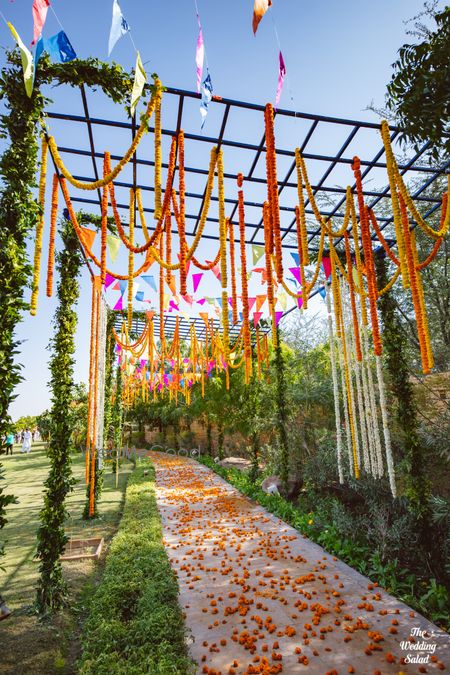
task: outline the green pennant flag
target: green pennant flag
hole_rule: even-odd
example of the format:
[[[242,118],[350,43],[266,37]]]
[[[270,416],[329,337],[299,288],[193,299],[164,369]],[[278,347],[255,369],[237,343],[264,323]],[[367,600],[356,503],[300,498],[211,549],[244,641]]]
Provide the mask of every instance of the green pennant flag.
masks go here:
[[[136,64],[135,69],[135,77],[133,85],[131,100],[131,114],[134,115],[136,108],[138,102],[142,94],[147,78],[146,73],[141,60],[140,54],[141,53],[137,52]]]
[[[107,246],[110,257],[113,263],[116,261],[121,242],[120,238],[113,235],[107,234]]]
[[[33,87],[34,71],[33,56],[23,42],[12,24],[8,22],[6,22],[12,34],[18,45],[21,52],[21,56],[24,78],[25,88],[28,98],[32,96]]]
[[[264,247],[258,245],[252,244],[253,264],[254,265],[256,265],[263,255],[264,255],[265,251]]]

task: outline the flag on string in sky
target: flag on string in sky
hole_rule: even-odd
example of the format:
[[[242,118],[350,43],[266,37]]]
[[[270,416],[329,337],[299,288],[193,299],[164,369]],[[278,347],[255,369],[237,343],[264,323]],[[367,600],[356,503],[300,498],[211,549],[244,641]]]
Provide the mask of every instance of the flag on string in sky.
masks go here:
[[[194,294],[195,294],[201,281],[203,276],[203,272],[201,273],[196,273],[192,275],[193,286],[193,290]]]
[[[283,311],[276,311],[275,314],[275,324],[277,327],[284,313]]]
[[[297,253],[291,252],[290,254],[292,257],[294,261],[296,266],[299,267],[300,265],[300,261],[299,254]]]
[[[91,229],[85,227],[81,227],[84,246],[91,250],[92,250],[93,245],[96,237],[97,232],[94,230],[89,230]]]
[[[277,88],[275,100],[275,105],[276,107],[279,103],[281,96],[284,80],[286,73],[286,69],[283,57],[281,50],[279,52],[279,72]]]
[[[253,17],[252,24],[254,35],[256,35],[257,29],[260,22],[270,6],[272,5],[272,0],[255,0],[254,2]]]
[[[143,280],[148,284],[149,284],[151,288],[155,291],[157,291],[157,287],[155,281],[154,276],[148,275],[142,275],[141,278]]]
[[[41,36],[44,25],[46,20],[48,9],[50,5],[49,0],[33,0],[32,11],[34,26],[34,34],[33,38],[32,45],[36,44],[37,40]]]
[[[144,300],[144,291],[138,291],[136,294],[135,299],[138,301],[143,302]]]
[[[265,248],[262,246],[254,244],[252,244],[253,265],[256,265],[261,258],[263,256],[265,252]]]
[[[197,18],[199,29],[196,51],[196,72],[197,90],[200,94],[201,86],[203,69],[204,57],[205,53],[203,37],[202,28],[199,15],[197,12]]]
[[[136,107],[141,96],[147,79],[146,73],[142,63],[139,51],[138,50],[137,54],[135,70],[135,75],[132,92],[131,101],[131,115],[133,116],[135,113]]]
[[[326,299],[326,291],[325,287],[320,287],[319,289],[319,293],[323,299]]]
[[[112,285],[115,281],[115,277],[114,277],[108,273],[106,273],[105,278],[105,284],[104,282],[105,289]]]
[[[113,0],[113,4],[112,21],[110,32],[108,47],[108,56],[110,56],[112,50],[119,39],[131,30],[122,13],[121,9],[117,0]]]
[[[33,89],[34,70],[32,54],[23,42],[12,24],[8,22],[7,24],[20,49],[25,89],[28,97],[31,97]]]
[[[116,261],[121,242],[120,238],[114,235],[107,234],[107,246],[110,257],[113,263]]]
[[[201,99],[200,112],[202,119],[201,128],[203,129],[208,111],[209,105],[212,99],[213,92],[213,88],[211,78],[207,68],[207,74],[203,81],[201,89]]]
[[[36,50],[35,59],[36,65],[45,50],[53,61],[64,63],[69,62],[77,58],[77,56],[66,34],[64,31],[61,31],[47,39],[40,37],[37,43]]]

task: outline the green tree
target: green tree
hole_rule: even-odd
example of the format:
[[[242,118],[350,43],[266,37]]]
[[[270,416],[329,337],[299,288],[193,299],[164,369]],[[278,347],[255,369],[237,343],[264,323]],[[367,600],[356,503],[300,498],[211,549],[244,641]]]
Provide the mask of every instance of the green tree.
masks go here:
[[[431,142],[435,159],[443,152],[446,156],[450,155],[450,142],[448,122],[450,118],[450,7],[446,7],[442,12],[435,13],[436,3],[427,3],[425,13],[432,16],[435,22],[434,30],[429,29],[422,23],[416,23],[415,34],[423,37],[422,41],[416,44],[405,44],[399,50],[399,57],[393,65],[394,72],[387,89],[387,105],[394,113],[407,138],[411,139],[415,144]]]

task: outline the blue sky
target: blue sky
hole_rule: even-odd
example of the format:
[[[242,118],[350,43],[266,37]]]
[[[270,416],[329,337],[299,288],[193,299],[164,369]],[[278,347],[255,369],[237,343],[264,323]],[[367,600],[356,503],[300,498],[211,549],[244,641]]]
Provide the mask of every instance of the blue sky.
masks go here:
[[[255,39],[251,27],[253,0],[229,0],[225,3],[214,0],[198,0],[208,62],[215,94],[263,104],[274,99],[278,70],[278,47],[275,31],[276,27],[288,73],[281,103],[282,107],[336,116],[374,120],[374,114],[365,109],[372,101],[381,106],[397,50],[406,40],[404,20],[418,13],[423,5],[421,0],[380,0],[376,2],[317,0],[273,0],[273,7],[263,20]],[[139,1],[119,0],[148,73],[156,71],[165,85],[191,90],[195,89],[195,66],[194,59],[197,31],[194,0]],[[47,362],[50,354],[46,349],[52,330],[51,323],[56,301],[41,294],[38,317],[25,316],[17,334],[23,341],[20,359],[24,366],[25,381],[18,387],[18,396],[12,407],[12,418],[25,414],[37,414],[49,406]],[[53,0],[53,6],[79,57],[96,56],[106,61],[112,0],[79,1]],[[76,380],[87,380],[90,301],[88,277],[84,271],[79,306],[79,327],[77,335]],[[0,0],[0,9],[14,25],[26,44],[32,40],[31,0]],[[109,115],[125,120],[125,112],[97,95],[89,94],[91,114],[98,117]],[[54,101],[54,109],[80,111],[79,97],[70,91],[57,89],[48,93]],[[126,36],[116,46],[111,57],[127,69],[135,65],[135,53],[130,41]],[[120,153],[127,144],[127,139],[105,135],[99,137],[107,150]],[[204,133],[213,132],[221,119],[219,104],[211,107]],[[55,17],[50,11],[43,36],[49,37],[60,29]],[[234,129],[242,138],[260,136],[260,131],[245,125]],[[6,25],[0,24],[0,45],[11,47],[12,40]],[[85,145],[86,140],[75,127],[71,140],[72,145]],[[52,129],[59,143],[68,142],[61,135],[64,129],[55,124]],[[200,129],[193,110],[188,120],[196,132]],[[323,147],[337,143],[339,139],[322,138]],[[283,144],[295,147],[295,138],[283,138]],[[70,159],[70,169],[75,172],[76,166]],[[208,257],[208,251],[205,247],[202,255]]]

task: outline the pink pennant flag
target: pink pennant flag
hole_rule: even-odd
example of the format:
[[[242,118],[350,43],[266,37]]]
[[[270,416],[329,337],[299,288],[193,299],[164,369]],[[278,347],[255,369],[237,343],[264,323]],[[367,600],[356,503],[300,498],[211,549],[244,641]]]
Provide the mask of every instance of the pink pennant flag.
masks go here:
[[[322,263],[324,272],[327,279],[330,277],[331,273],[331,261],[329,257],[323,257],[322,259]]]
[[[300,269],[297,267],[292,267],[294,268],[289,268],[289,270],[293,275],[296,280],[299,284],[302,284]]]
[[[284,81],[284,78],[286,74],[286,69],[283,57],[281,50],[279,52],[279,74],[276,94],[275,101],[275,105],[277,106],[280,100]]]
[[[112,290],[121,290],[120,287],[119,281],[117,281],[113,287]]]
[[[108,273],[106,273],[105,278],[105,284],[104,282],[105,289],[112,285],[114,283],[115,279],[113,276]]]
[[[221,280],[220,268],[218,264],[217,263],[212,269],[213,272],[216,277],[220,282]]]
[[[193,286],[193,290],[194,294],[195,294],[202,279],[203,275],[203,273],[197,273],[192,275]]]
[[[49,0],[34,0],[32,7],[32,12],[34,24],[34,36],[31,45],[35,45],[42,33],[43,28],[45,23],[48,10],[50,4]]]
[[[196,50],[196,58],[195,56],[196,64],[196,68],[197,90],[200,94],[202,77],[204,58],[204,44],[201,24],[199,15],[197,13],[197,18],[199,27],[199,31]]]
[[[192,296],[188,295],[184,295],[182,296],[181,296],[187,304],[188,303],[192,308],[193,300]]]
[[[284,313],[283,311],[276,311],[275,314],[275,324],[277,327]]]
[[[113,310],[116,310],[121,311],[123,308],[123,296],[121,295],[115,306],[114,305]]]
[[[179,311],[179,306],[177,306],[175,302],[171,300],[170,299],[169,306],[170,308],[175,310],[178,311]]]
[[[254,324],[255,328],[259,322],[262,316],[262,312],[254,312],[253,315]]]
[[[299,297],[297,300],[298,308],[300,309],[302,307],[303,301],[302,297]]]
[[[249,310],[250,312],[252,308],[256,301],[256,297],[249,297],[248,300]]]
[[[198,303],[196,304],[204,305],[204,304],[206,301],[206,299],[204,298],[201,299],[196,301]]]

